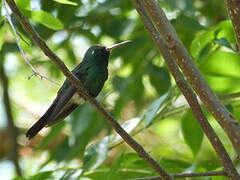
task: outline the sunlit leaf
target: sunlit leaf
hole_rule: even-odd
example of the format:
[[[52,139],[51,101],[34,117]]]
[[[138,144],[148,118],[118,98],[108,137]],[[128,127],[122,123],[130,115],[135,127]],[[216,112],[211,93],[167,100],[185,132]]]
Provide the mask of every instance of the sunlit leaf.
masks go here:
[[[4,45],[4,41],[5,35],[4,37],[5,31],[5,25],[4,24],[0,26],[0,50],[1,50],[3,43]]]
[[[216,51],[207,57],[207,58],[200,62],[199,66],[202,72],[203,72],[209,75],[222,76],[235,78],[239,78],[240,70],[240,60],[239,62],[240,55],[236,53],[221,51]]]
[[[15,2],[19,8],[23,9],[30,10],[31,8],[30,0],[16,0]]]
[[[47,12],[40,10],[36,11],[22,11],[26,13],[24,14],[28,16],[31,18],[35,21],[42,24],[43,25],[49,28],[54,30],[58,30],[63,29],[64,26],[63,25],[61,21],[57,18],[53,16]]]
[[[79,5],[78,4],[78,3],[67,0],[52,0],[57,2],[63,4],[65,4],[75,6]]]
[[[215,38],[214,33],[214,31],[201,31],[194,37],[196,38],[192,41],[191,48],[191,54],[192,54],[194,58],[198,58],[200,53],[205,46],[206,48],[207,44],[208,44]]]
[[[232,24],[230,20],[224,20],[226,21],[221,21],[214,29],[216,33],[216,39],[220,39],[223,38],[227,40],[228,42],[233,43],[235,42],[235,34]]]

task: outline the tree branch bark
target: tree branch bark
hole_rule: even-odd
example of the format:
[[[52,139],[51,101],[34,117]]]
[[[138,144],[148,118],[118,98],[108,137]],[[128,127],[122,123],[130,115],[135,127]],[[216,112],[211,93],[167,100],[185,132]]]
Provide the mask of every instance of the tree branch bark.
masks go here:
[[[5,73],[4,67],[3,64],[3,59],[1,63],[0,61],[0,77],[3,90],[3,100],[5,108],[7,120],[7,129],[10,141],[11,142],[7,142],[10,144],[9,151],[9,159],[13,162],[15,169],[16,173],[18,176],[22,176],[22,172],[19,164],[18,147],[17,140],[18,132],[16,127],[14,124],[14,122],[12,112],[11,104],[9,96],[8,85],[8,79]]]
[[[237,43],[237,48],[239,52],[240,44],[240,1],[238,0],[225,0],[225,3],[227,7],[229,16],[232,22],[234,29],[236,37]]]
[[[203,78],[199,70],[195,66],[193,62],[191,57],[182,43],[178,37],[174,29],[168,20],[162,9],[160,8],[155,0],[139,0],[139,2],[143,3],[145,7],[146,11],[153,23],[160,36],[163,38],[167,45],[166,51],[171,54],[171,55],[180,68],[192,87],[200,98],[203,103],[206,107],[212,114],[227,134],[235,149],[239,156],[240,154],[240,125],[238,121],[236,121],[232,115],[220,101],[218,97],[215,94],[210,88]]]
[[[144,3],[138,0],[132,0],[132,1],[134,5],[141,17],[143,21],[145,26],[150,33],[157,46],[161,52],[164,58],[167,65],[171,72],[172,73],[177,85],[182,92],[191,108],[194,115],[198,121],[202,128],[218,155],[219,156],[228,176],[235,180],[240,179],[240,177],[230,158],[220,140],[209,123],[204,114],[198,101],[196,96],[185,80],[177,65],[174,60],[174,58],[171,53],[166,49],[168,49],[167,42],[162,38],[149,17],[147,13],[145,8]]]
[[[224,176],[225,174],[225,172],[223,171],[212,171],[208,172],[194,173],[185,173],[177,174],[173,174],[171,175],[175,178],[184,178],[199,177],[215,176]],[[163,179],[159,176],[154,176],[150,177],[145,177],[141,178],[129,179],[130,180],[161,180]]]
[[[23,28],[31,37],[40,48],[41,48],[45,55],[49,57],[54,63],[63,73],[76,88],[78,93],[84,98],[90,102],[90,104],[94,106],[97,110],[112,126],[119,135],[124,139],[126,143],[136,151],[140,157],[142,157],[145,161],[149,163],[149,165],[157,171],[163,179],[170,180],[172,180],[172,178],[154,159],[145,151],[143,147],[134,140],[119,124],[97,101],[95,99],[88,95],[83,87],[82,83],[70,72],[63,62],[56,54],[52,52],[45,42],[33,28],[17,7],[14,1],[12,0],[6,0],[7,4],[8,4],[17,20],[19,21]]]

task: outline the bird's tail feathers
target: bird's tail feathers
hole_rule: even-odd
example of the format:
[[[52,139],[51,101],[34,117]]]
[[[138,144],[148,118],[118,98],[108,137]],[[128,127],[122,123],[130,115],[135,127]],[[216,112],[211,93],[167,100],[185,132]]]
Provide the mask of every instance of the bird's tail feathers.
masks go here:
[[[30,139],[34,137],[39,131],[45,127],[48,123],[49,118],[51,115],[55,105],[55,103],[53,103],[49,108],[45,114],[29,129],[26,134],[26,137]]]
[[[40,119],[27,131],[26,136],[26,137],[30,139],[34,137],[39,131],[45,127],[47,123],[46,119],[40,118],[42,119]]]

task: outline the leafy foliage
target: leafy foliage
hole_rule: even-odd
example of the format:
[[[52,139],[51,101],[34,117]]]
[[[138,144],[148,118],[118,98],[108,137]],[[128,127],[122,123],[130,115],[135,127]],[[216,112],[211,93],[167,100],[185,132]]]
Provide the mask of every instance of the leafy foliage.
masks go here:
[[[172,173],[177,173],[193,171],[198,172],[218,169],[222,167],[211,146],[204,138],[203,132],[188,107],[184,99],[176,88],[173,79],[165,65],[162,57],[151,40],[130,1],[106,0],[95,1],[91,0],[80,1],[74,0],[41,0],[37,1],[23,0],[16,0],[18,7],[23,11],[37,31],[47,42],[53,51],[61,57],[70,69],[76,66],[81,60],[88,47],[93,44],[111,45],[117,42],[129,39],[133,42],[127,46],[117,49],[112,52],[109,64],[109,72],[110,76],[98,99],[136,140],[166,169]],[[16,40],[12,30],[6,19],[6,12],[0,1],[1,10],[0,25],[0,62],[4,64],[9,80],[11,99],[15,123],[19,130],[20,160],[26,178],[15,177],[16,180],[25,179],[67,179],[76,178],[97,180],[102,179],[126,179],[157,175],[147,163],[122,142],[121,138],[113,132],[111,128],[92,106],[86,104],[80,107],[66,120],[44,131],[29,143],[23,137],[26,131],[44,112],[52,101],[58,88],[50,82],[33,77],[28,81],[28,76],[32,73],[30,69],[25,63],[16,45]],[[186,0],[162,0],[158,2],[164,9],[175,28],[179,36],[193,57],[197,65],[210,85],[216,93],[221,95],[234,93],[240,91],[240,70],[239,55],[236,51],[235,39],[232,25],[227,18],[223,0],[218,1]],[[64,78],[60,72],[43,54],[21,27],[12,15],[12,21],[18,33],[21,46],[26,53],[34,67],[41,73],[59,82],[63,82]],[[208,116],[231,156],[235,156],[223,132],[208,114]],[[239,104],[235,99],[225,101],[237,118],[240,114]],[[6,117],[1,116],[0,125],[1,136],[6,137]],[[8,147],[2,146],[0,150],[0,158],[7,156]],[[4,107],[0,103],[0,114],[4,113]],[[211,179],[225,179],[220,177]]]

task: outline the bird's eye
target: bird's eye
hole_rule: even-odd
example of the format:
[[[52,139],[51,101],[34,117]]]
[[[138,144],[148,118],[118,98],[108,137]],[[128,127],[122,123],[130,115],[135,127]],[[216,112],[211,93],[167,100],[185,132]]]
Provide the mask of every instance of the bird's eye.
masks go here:
[[[91,52],[92,56],[95,52],[93,51]]]

